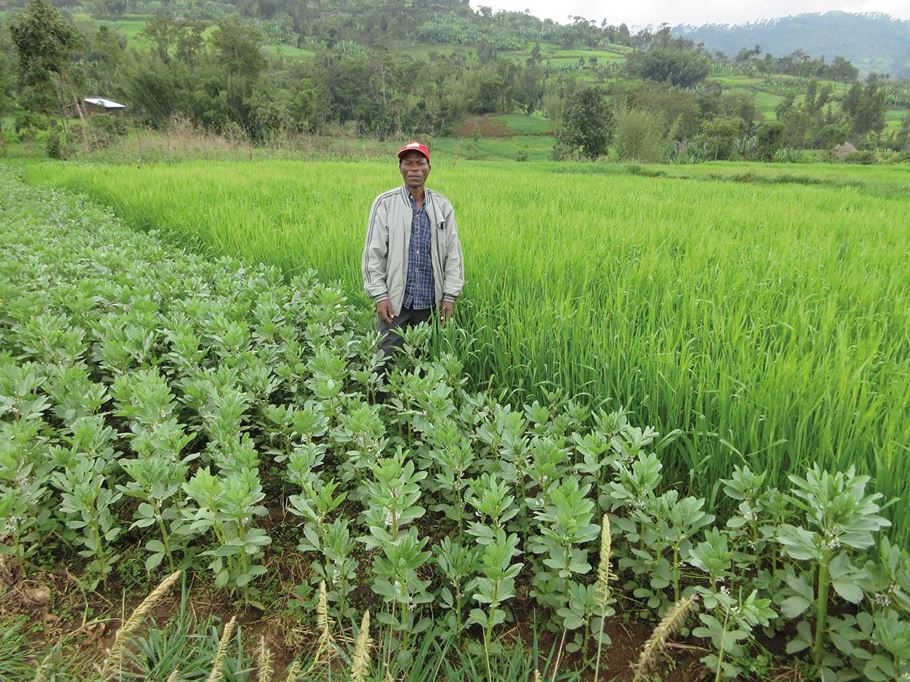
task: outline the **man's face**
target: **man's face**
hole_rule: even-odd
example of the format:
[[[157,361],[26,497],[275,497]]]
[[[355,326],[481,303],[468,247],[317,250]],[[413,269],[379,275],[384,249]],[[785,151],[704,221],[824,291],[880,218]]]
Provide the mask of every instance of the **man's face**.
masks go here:
[[[427,159],[420,152],[407,152],[400,158],[400,172],[407,186],[416,189],[423,187],[430,172],[431,167]]]

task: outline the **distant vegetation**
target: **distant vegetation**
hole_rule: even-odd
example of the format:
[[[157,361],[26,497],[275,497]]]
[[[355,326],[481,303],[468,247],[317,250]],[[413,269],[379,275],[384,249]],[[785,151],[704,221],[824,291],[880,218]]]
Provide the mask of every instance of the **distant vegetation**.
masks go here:
[[[56,159],[110,145],[131,128],[126,122],[88,116],[81,103],[84,95],[102,95],[128,105],[128,122],[161,132],[178,123],[235,142],[282,147],[309,136],[385,139],[421,136],[472,157],[484,156],[482,138],[495,138],[496,155],[517,159],[614,157],[625,160],[690,162],[722,159],[805,160],[850,141],[857,161],[895,160],[910,152],[910,84],[873,72],[860,81],[860,70],[845,57],[815,58],[800,50],[774,57],[757,45],[725,55],[686,38],[674,37],[668,27],[632,33],[626,25],[613,26],[576,17],[568,26],[516,12],[473,11],[464,1],[288,2],[281,0],[186,4],[109,0],[58,9],[42,0],[11,10],[0,33],[0,124],[20,142],[41,146]],[[526,133],[539,124],[536,140]],[[496,126],[485,119],[504,116]]]
[[[757,45],[770,54],[780,56],[798,51],[810,57],[840,55],[849,60],[864,73],[876,72],[898,78],[910,78],[910,21],[900,21],[883,14],[856,14],[835,11],[822,14],[805,14],[735,26],[726,25],[680,26],[673,29],[674,34],[700,42],[713,51],[719,50],[731,55]]]

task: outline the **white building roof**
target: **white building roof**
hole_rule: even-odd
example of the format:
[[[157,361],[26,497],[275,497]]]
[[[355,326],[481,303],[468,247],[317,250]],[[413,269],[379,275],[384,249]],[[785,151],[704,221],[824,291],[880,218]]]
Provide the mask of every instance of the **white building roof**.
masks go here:
[[[125,105],[103,98],[97,97],[88,97],[83,99],[87,103],[107,109],[126,109]]]

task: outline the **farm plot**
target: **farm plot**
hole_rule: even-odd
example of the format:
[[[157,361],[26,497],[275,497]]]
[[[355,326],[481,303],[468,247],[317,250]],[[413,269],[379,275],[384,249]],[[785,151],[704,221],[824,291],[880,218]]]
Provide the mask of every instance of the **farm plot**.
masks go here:
[[[664,431],[682,430],[667,458],[667,475],[712,500],[720,498],[719,480],[738,462],[766,472],[776,484],[813,463],[843,471],[851,466],[872,475],[885,495],[910,499],[910,258],[910,200],[906,168],[769,168],[736,163],[733,173],[805,175],[817,184],[736,182],[718,180],[633,177],[616,166],[439,162],[429,183],[453,199],[465,248],[468,285],[455,325],[445,331],[450,349],[479,383],[540,398],[554,386],[571,395],[585,392],[594,404],[631,405],[639,419]],[[28,167],[30,181],[74,187],[109,204],[132,226],[161,229],[174,238],[248,261],[275,264],[291,275],[311,266],[352,293],[359,291],[359,264],[367,209],[374,195],[399,181],[394,163],[241,162],[145,166],[45,165]],[[905,504],[888,509],[901,539],[910,531]],[[720,165],[703,170],[723,174]]]
[[[738,508],[724,524],[705,500],[677,490],[662,472],[673,435],[635,426],[625,410],[591,410],[559,393],[512,408],[488,393],[467,391],[460,361],[451,354],[418,354],[433,328],[409,334],[407,354],[391,373],[390,402],[375,405],[374,336],[341,292],[304,273],[286,281],[276,268],[182,253],[119,225],[110,214],[63,192],[26,188],[3,172],[0,176],[0,504],[5,587],[69,579],[72,593],[108,594],[145,571],[153,581],[177,569],[192,572],[211,597],[262,617],[291,618],[302,606],[317,611],[318,651],[296,679],[351,678],[433,679],[443,669],[448,679],[528,679],[543,663],[554,676],[558,662],[510,654],[504,634],[537,625],[535,636],[550,632],[562,674],[599,667],[622,675],[609,645],[627,619],[664,619],[635,669],[636,680],[652,671],[661,642],[690,618],[697,626],[690,634],[708,648],[701,661],[717,678],[769,674],[778,665],[754,639],[759,625],[783,639],[805,669],[888,680],[907,672],[910,558],[880,534],[890,524],[880,515],[883,499],[852,469],[828,474],[814,464],[805,477],[791,476],[788,496],[770,484],[768,474],[741,465],[717,485]],[[194,636],[172,645],[167,661],[144,655],[177,636],[116,640],[102,665],[105,679],[179,679],[174,668],[192,662],[218,670],[228,648],[238,667],[268,680],[268,644],[252,664],[230,637],[233,620],[210,658],[193,655]],[[368,610],[374,614],[373,668],[366,661]],[[19,679],[32,679],[30,666],[11,659]],[[119,610],[117,597],[104,602],[102,620]],[[353,663],[343,642],[351,635],[359,641]]]

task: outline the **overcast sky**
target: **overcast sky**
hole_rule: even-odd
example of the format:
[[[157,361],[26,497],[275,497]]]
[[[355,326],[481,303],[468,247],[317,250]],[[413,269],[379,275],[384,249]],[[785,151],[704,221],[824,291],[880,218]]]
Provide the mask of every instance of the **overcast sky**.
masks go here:
[[[853,12],[883,12],[902,19],[910,19],[910,0],[760,0],[756,3],[742,0],[637,0],[633,2],[620,2],[608,0],[470,0],[471,7],[475,9],[483,4],[497,10],[522,11],[529,10],[532,15],[565,23],[570,15],[582,16],[599,22],[604,18],[611,24],[617,25],[624,22],[630,26],[658,25],[664,22],[671,24],[739,23],[811,12],[838,10]]]

